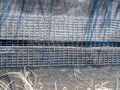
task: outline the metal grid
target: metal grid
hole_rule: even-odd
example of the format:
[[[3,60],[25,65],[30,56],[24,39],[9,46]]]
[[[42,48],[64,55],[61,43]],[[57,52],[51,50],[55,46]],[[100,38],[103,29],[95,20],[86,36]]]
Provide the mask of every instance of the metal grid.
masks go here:
[[[19,66],[17,67],[28,66],[69,66],[74,65],[72,66],[87,65],[119,65],[120,63],[120,32],[120,20],[111,20],[107,22],[112,24],[108,27],[100,28],[101,19],[98,20],[97,23],[96,27],[92,27],[88,29],[86,29],[86,22],[87,20],[82,18],[76,17],[52,17],[46,16],[22,17],[21,21],[19,23],[19,17],[15,16],[14,18],[10,17],[6,18],[1,26],[0,35],[0,67],[12,67]]]

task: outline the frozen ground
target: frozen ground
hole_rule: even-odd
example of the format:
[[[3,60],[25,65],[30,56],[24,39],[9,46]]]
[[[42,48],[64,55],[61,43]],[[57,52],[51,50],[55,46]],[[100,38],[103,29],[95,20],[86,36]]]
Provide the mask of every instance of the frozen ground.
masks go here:
[[[61,68],[55,67],[57,68],[51,67],[44,68],[28,69],[27,67],[26,71],[30,71],[31,70],[35,73],[38,79],[37,78],[37,83],[34,83],[33,86],[35,88],[37,88],[33,90],[40,90],[40,88],[42,84],[42,88],[41,90],[87,90],[88,87],[97,86],[99,84],[104,84],[102,85],[108,88],[111,88],[114,90],[119,90],[120,88],[119,80],[120,76],[120,66],[107,66],[97,67],[83,66],[81,67],[62,67]],[[0,80],[4,81],[6,83],[13,81],[12,84],[8,85],[13,89],[11,90],[22,90],[19,88],[15,87],[15,85],[19,85],[24,87],[24,82],[22,80],[18,79],[13,75],[6,75],[8,76],[0,77],[1,78]],[[19,72],[23,73],[24,72],[23,69],[3,69],[1,70],[0,71],[1,75],[2,75],[7,72]],[[35,82],[35,78],[34,78],[33,74],[30,74],[30,80],[33,82]],[[115,88],[119,87],[118,88],[118,89]],[[67,89],[64,88],[66,87]],[[92,90],[94,90],[93,88]],[[104,90],[103,88],[102,90]],[[108,89],[110,90],[112,89]]]

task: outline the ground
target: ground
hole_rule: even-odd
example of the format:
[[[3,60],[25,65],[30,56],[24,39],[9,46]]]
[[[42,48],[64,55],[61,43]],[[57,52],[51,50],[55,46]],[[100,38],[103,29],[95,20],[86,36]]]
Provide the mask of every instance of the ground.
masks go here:
[[[113,88],[111,89],[115,90],[116,86],[117,87],[119,88],[120,86],[119,82],[116,80],[119,80],[120,74],[120,66],[93,66],[95,67],[87,66],[81,66],[79,67],[65,67],[57,68],[59,67],[42,68],[37,68],[31,69],[27,68],[26,71],[30,71],[32,70],[36,75],[38,79],[37,80],[37,84],[34,83],[33,85],[34,85],[36,89],[34,90],[40,90],[41,85],[43,86],[42,90],[56,90],[55,88],[57,87],[57,90],[66,90],[64,89],[67,88],[67,90],[87,90],[87,88],[91,86],[95,86],[99,84],[107,83],[108,82],[106,85],[107,88]],[[17,84],[24,87],[24,85],[21,80],[18,79],[12,75],[6,75],[8,76],[1,77],[0,81],[1,80],[7,83],[13,80],[14,83],[11,84],[11,86],[13,89],[14,90],[22,90],[19,88],[17,88],[13,85]],[[1,75],[2,75],[7,72],[4,71],[11,72],[19,72],[23,73],[24,69],[20,68],[22,69],[10,69],[4,70],[6,69],[1,69]],[[32,82],[35,82],[33,74],[29,74],[31,75],[29,76]],[[9,79],[7,78],[5,77],[9,77]],[[118,87],[117,85],[118,82]]]

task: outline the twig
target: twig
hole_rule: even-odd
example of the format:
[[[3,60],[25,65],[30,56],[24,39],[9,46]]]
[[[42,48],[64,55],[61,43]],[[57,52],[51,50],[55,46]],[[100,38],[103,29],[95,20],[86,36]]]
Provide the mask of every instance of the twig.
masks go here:
[[[57,85],[55,81],[55,90],[57,90]]]
[[[116,90],[120,89],[118,88],[119,82],[119,78],[117,78],[116,81]]]

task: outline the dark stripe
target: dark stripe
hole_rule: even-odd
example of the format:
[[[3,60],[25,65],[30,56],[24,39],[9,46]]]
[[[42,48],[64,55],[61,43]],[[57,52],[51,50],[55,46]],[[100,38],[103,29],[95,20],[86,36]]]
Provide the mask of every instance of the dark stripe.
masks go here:
[[[106,40],[106,42],[100,41],[78,41],[80,42],[76,41],[46,41],[32,40],[0,40],[0,46],[67,46],[82,47],[100,47],[105,46],[116,47],[120,47],[120,42],[111,41],[107,42]]]

